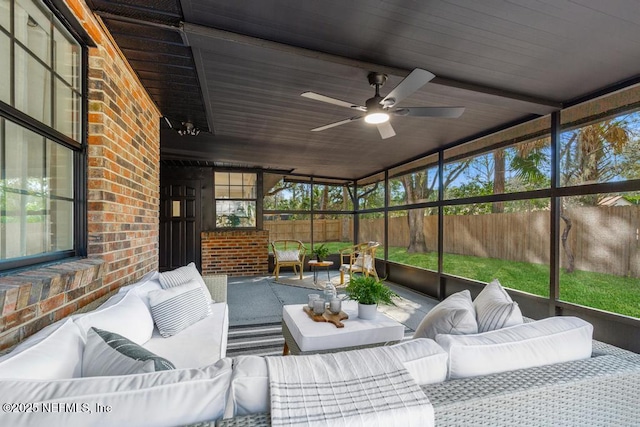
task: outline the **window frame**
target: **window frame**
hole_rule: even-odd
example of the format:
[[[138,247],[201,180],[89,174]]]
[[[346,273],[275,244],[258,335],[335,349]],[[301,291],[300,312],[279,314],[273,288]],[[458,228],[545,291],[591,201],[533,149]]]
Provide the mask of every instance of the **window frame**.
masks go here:
[[[213,169],[213,200],[214,222],[216,230],[254,230],[258,229],[258,212],[259,208],[258,204],[260,176],[258,172],[249,170],[227,170]],[[243,202],[253,202],[254,204],[253,220],[254,224],[253,226],[218,226],[218,209],[217,207],[218,201]],[[216,197],[216,191],[218,187],[222,187],[226,184],[216,184],[216,173],[224,173],[229,175],[253,175],[255,178],[254,198],[239,198],[235,197],[221,198]],[[231,180],[229,177],[229,183],[226,185],[229,190],[229,194],[231,194]]]
[[[5,121],[11,121],[16,125],[35,133],[47,140],[60,145],[72,151],[73,175],[72,174],[73,221],[71,225],[72,230],[69,237],[73,240],[72,249],[49,252],[0,260],[0,274],[8,271],[87,255],[88,236],[86,195],[87,191],[87,145],[88,114],[88,47],[94,45],[90,38],[61,0],[31,0],[35,5],[46,12],[51,20],[51,25],[61,32],[59,28],[64,28],[68,34],[80,47],[79,70],[79,83],[80,97],[78,117],[78,141],[54,128],[55,124],[54,110],[56,106],[55,88],[51,86],[51,125],[47,125],[5,102],[0,101],[0,131],[5,135]],[[9,83],[11,87],[10,102],[14,99],[15,73],[15,49],[16,43],[24,47],[14,34],[13,14],[16,0],[10,0],[10,32],[0,27],[0,31],[10,38],[10,70]],[[55,47],[52,37],[48,47],[51,55],[51,64],[47,69],[52,84],[59,77],[54,64]],[[4,177],[4,170],[0,168],[0,172]]]

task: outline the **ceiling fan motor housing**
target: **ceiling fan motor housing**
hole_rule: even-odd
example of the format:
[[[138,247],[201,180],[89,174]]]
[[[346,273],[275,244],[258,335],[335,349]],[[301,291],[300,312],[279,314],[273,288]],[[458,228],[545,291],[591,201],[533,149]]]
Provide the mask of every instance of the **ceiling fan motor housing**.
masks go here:
[[[370,85],[373,86],[383,86],[387,79],[387,74],[372,72],[368,74],[368,80]]]

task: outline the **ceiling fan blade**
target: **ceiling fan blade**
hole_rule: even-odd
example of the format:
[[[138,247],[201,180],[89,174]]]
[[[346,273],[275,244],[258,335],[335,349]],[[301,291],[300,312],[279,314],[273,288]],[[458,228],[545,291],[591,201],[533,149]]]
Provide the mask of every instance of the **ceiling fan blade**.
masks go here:
[[[312,92],[305,92],[300,95],[302,96],[311,99],[331,104],[348,108],[352,109],[356,109],[362,111],[366,111],[365,107],[357,105],[344,101],[326,96]]]
[[[397,109],[392,113],[398,116],[427,117],[456,118],[460,117],[466,109],[463,107],[407,107],[403,108]]]
[[[316,128],[310,130],[314,132],[321,131],[322,131],[327,129],[345,124],[354,121],[360,120],[363,116],[357,116],[336,122]]]
[[[392,126],[389,121],[385,121],[387,122],[377,124],[377,128],[379,132],[382,139],[386,139],[395,136],[396,134]]]
[[[419,89],[425,84],[434,78],[436,76],[428,71],[422,69],[416,68],[391,91],[380,103],[389,107],[396,105]]]

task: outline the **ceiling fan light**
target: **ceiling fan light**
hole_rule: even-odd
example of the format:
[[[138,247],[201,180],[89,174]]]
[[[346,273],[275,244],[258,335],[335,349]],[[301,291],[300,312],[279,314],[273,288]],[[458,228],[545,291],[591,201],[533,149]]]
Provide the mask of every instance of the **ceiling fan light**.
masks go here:
[[[387,113],[383,112],[375,112],[366,115],[364,121],[370,124],[378,124],[386,122],[389,120],[389,116]]]

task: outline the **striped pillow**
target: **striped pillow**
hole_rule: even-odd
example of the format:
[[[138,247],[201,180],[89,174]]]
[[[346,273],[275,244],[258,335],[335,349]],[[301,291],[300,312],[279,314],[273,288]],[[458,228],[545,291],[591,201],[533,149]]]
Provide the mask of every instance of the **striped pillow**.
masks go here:
[[[476,312],[479,333],[490,331],[516,325],[523,323],[523,316],[516,301],[515,303],[501,285],[496,278],[484,288],[473,302]]]
[[[192,280],[183,285],[174,287],[164,290],[159,290],[153,291],[148,293],[149,304],[153,319],[161,335],[166,338],[174,335],[193,324],[206,317],[209,312],[209,305],[199,283],[195,280]]]
[[[182,285],[192,280],[196,280],[201,286],[205,295],[208,299],[207,302],[212,302],[211,295],[194,262],[190,262],[187,266],[180,267],[171,271],[160,273],[159,278],[160,285],[163,289],[167,289]]]

